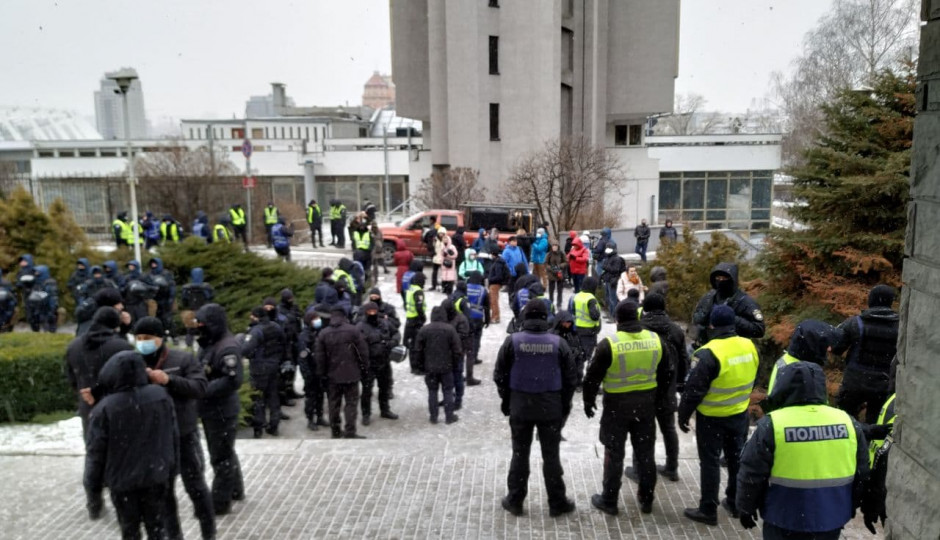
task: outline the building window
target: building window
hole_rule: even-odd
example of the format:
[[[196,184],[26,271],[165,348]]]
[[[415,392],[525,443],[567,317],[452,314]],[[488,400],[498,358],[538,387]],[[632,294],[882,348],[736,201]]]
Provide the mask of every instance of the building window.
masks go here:
[[[261,139],[264,137],[263,130],[260,128],[252,128],[251,132],[252,136],[252,139]]]
[[[574,67],[574,33],[567,29],[562,29],[562,63],[563,61],[562,70],[565,71],[573,71]]]
[[[280,130],[282,139],[286,138],[285,132],[285,128],[283,127],[281,127]]]
[[[317,127],[315,126],[313,130],[314,140],[314,142],[319,142],[319,136],[318,131],[319,131]]]
[[[573,133],[573,90],[571,86],[562,83],[561,88],[561,137],[570,137]]]
[[[310,140],[310,131],[309,127],[305,127],[304,129],[305,135],[304,139],[308,141]]]
[[[491,103],[489,106],[490,141],[500,141],[499,128],[499,121],[500,105],[497,103]]]
[[[640,146],[642,143],[643,124],[631,124],[629,125],[615,125],[615,146]]]
[[[190,139],[194,139],[194,132],[193,128],[189,128],[189,137]]]
[[[772,171],[708,171],[660,172],[659,193],[660,222],[671,219],[695,230],[728,228],[733,230],[760,231],[769,227],[773,187],[772,182]]]
[[[642,144],[642,134],[643,128],[642,124],[633,124],[629,126],[628,143],[631,146],[638,146]]]
[[[498,0],[488,0],[488,6],[492,8],[497,8],[499,7],[499,3]]]
[[[489,74],[498,75],[499,71],[498,55],[499,55],[499,36],[489,36]]]
[[[574,11],[574,0],[562,0],[563,7],[562,9],[563,13],[563,17],[573,17]]]
[[[289,138],[292,139],[294,138],[294,130],[292,126],[290,127],[289,128]]]

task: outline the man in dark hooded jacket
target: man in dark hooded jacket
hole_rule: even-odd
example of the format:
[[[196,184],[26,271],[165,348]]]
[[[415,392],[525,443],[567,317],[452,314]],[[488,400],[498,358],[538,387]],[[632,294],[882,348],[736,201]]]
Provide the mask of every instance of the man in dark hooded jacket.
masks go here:
[[[363,439],[365,437],[356,433],[357,410],[360,403],[360,383],[363,373],[368,369],[369,353],[368,346],[359,330],[348,322],[346,309],[334,304],[331,308],[329,326],[321,331],[315,343],[314,355],[317,363],[317,374],[329,380],[329,414],[333,438]],[[345,416],[345,431],[342,430],[341,409]]]
[[[321,330],[329,325],[330,318],[329,314],[330,306],[323,304],[318,304],[307,309],[304,315],[304,327],[298,341],[298,356],[301,373],[304,379],[305,413],[307,420],[307,428],[312,431],[318,431],[321,426],[325,427],[330,425],[326,419],[324,404],[324,400],[328,386],[328,381],[317,373],[317,368],[314,355],[316,340]]]
[[[885,401],[890,394],[888,390],[890,365],[897,351],[899,316],[891,307],[895,298],[895,289],[884,284],[876,286],[870,291],[868,301],[869,308],[859,315],[851,317],[837,327],[837,343],[831,348],[835,355],[846,353],[846,368],[837,398],[837,405],[855,418],[862,408],[866,407],[865,423],[874,424]]]
[[[119,290],[123,290],[125,283],[124,277],[120,273],[117,263],[113,260],[107,260],[102,265],[105,279],[110,280],[116,285]]]
[[[690,362],[685,344],[684,331],[671,320],[665,310],[666,304],[664,297],[659,292],[645,295],[640,323],[643,328],[658,333],[663,347],[662,362],[669,362],[670,375],[668,388],[657,396],[656,409],[657,423],[662,434],[666,453],[666,464],[657,466],[657,471],[671,481],[678,481],[678,465],[679,443],[676,425],[677,397],[677,380],[682,382],[683,388]],[[625,475],[632,480],[638,481],[635,473],[637,469],[636,454],[634,454],[634,465],[625,469]]]
[[[494,371],[494,379],[501,401],[501,411],[508,417],[512,433],[513,454],[507,480],[507,496],[502,499],[502,508],[517,516],[523,513],[522,505],[528,493],[529,461],[533,432],[537,430],[543,457],[543,474],[548,497],[550,516],[555,517],[575,510],[574,502],[567,498],[559,452],[562,425],[571,408],[571,401],[577,381],[574,354],[563,339],[549,332],[548,309],[543,301],[530,301],[523,309],[523,321],[520,331],[506,338],[498,353]]]
[[[131,332],[134,322],[130,314],[124,310],[123,299],[116,288],[103,288],[95,293],[94,297],[92,298],[94,310],[89,317],[86,311],[87,307],[87,300],[83,301],[82,310],[77,313],[77,324],[76,336],[83,336],[89,330],[93,323],[94,315],[100,307],[110,307],[115,309],[119,313],[120,319],[120,324],[116,333],[119,338],[124,339],[127,334]]]
[[[461,343],[461,350],[465,353],[471,346],[472,336],[469,321],[465,314],[458,310],[451,299],[447,298],[441,304],[447,315],[447,322],[452,325],[457,332]],[[462,354],[455,367],[453,375],[454,383],[454,410],[460,410],[462,407],[462,402],[465,391],[466,383],[464,378],[465,362],[465,354]]]
[[[779,369],[777,384],[781,408],[764,416],[743,448],[737,482],[736,506],[742,525],[747,529],[755,527],[758,511],[763,519],[763,539],[838,539],[845,524],[852,519],[860,503],[869,474],[867,441],[860,424],[843,411],[827,406],[826,378],[822,368],[812,362],[796,362]]]
[[[141,273],[139,261],[133,260],[125,264],[127,271],[123,277],[124,281],[121,291],[122,296],[125,300],[125,308],[130,313],[133,320],[136,321],[148,316],[148,311],[147,300],[153,299],[156,295],[158,291],[158,287],[150,284]]]
[[[84,282],[81,288],[83,297],[84,298],[94,297],[97,292],[103,289],[108,288],[118,289],[118,284],[105,275],[104,269],[100,266],[92,266],[88,277]]]
[[[606,301],[611,321],[616,319],[615,309],[620,300],[625,300],[626,298],[621,299],[617,297],[617,283],[623,273],[627,271],[627,266],[625,260],[619,255],[617,243],[612,240],[607,240],[605,250],[605,258],[602,264],[602,272],[599,277],[605,288]]]
[[[661,266],[655,266],[651,269],[650,276],[650,285],[647,294],[656,293],[660,293],[665,299],[668,295],[668,288],[667,272],[665,268]]]
[[[800,361],[812,362],[822,367],[826,365],[828,351],[834,343],[835,331],[833,327],[827,323],[813,319],[808,319],[799,323],[794,330],[787,349],[781,357],[774,363],[767,388],[768,399],[762,403],[763,412],[769,412],[781,406],[769,397],[773,395],[779,369],[787,365]]]
[[[249,360],[249,371],[252,388],[256,391],[253,401],[253,426],[255,438],[260,438],[264,429],[272,436],[277,436],[280,418],[279,377],[280,368],[287,355],[288,342],[280,325],[270,320],[267,311],[261,307],[254,307],[250,314],[251,323],[242,348],[242,355]]]
[[[90,274],[90,264],[87,258],[81,258],[77,260],[75,269],[70,276],[67,282],[67,287],[76,305],[78,305],[82,299],[88,296],[84,291],[84,285]]]
[[[130,344],[115,333],[121,324],[119,312],[111,307],[100,307],[96,312],[88,331],[71,342],[66,351],[66,359],[65,372],[70,385],[78,396],[78,411],[82,421],[83,433],[88,434],[88,418],[91,408],[88,397],[97,394],[99,398],[103,396],[103,392],[98,388],[99,374],[102,367],[110,358],[119,352],[134,350]]]
[[[198,403],[204,396],[207,385],[205,372],[190,352],[168,347],[165,340],[165,332],[162,322],[154,317],[146,317],[137,322],[134,331],[136,340],[135,347],[142,356],[150,383],[164,387],[173,399],[180,440],[179,469],[185,489],[193,504],[196,516],[199,521],[203,538],[214,538],[216,530],[211,493],[204,477],[204,458],[198,430]],[[183,538],[179,520],[174,486],[175,474],[169,484],[166,496],[167,517],[166,524],[168,536],[174,538]]]
[[[303,315],[296,303],[295,295],[291,289],[285,288],[280,291],[280,301],[277,306],[277,310],[286,341],[286,350],[285,361],[280,370],[280,393],[282,401],[286,403],[291,400],[295,400],[303,396],[295,391],[294,384],[296,379],[297,365],[297,343],[302,327],[302,321]]]
[[[167,337],[172,337],[173,333],[173,311],[176,294],[176,286],[175,281],[170,271],[165,270],[162,259],[155,257],[148,262],[150,269],[150,273],[145,278],[145,282],[157,289],[154,296],[157,306],[156,317],[160,319],[163,324]]]
[[[474,378],[473,373],[475,364],[482,363],[479,357],[483,330],[488,327],[491,321],[489,294],[483,282],[483,275],[473,270],[468,277],[468,282],[457,282],[457,291],[463,294],[463,299],[459,301],[460,305],[458,309],[462,311],[464,307],[468,308],[471,337],[469,341],[469,348],[465,351],[466,373],[466,386],[473,386],[481,384],[481,380]]]
[[[55,333],[57,329],[58,309],[59,305],[58,298],[58,289],[56,281],[51,277],[49,267],[45,265],[36,265],[35,270],[35,280],[31,289],[26,297],[26,307],[27,319],[33,332],[39,332],[41,328],[50,333]]]
[[[165,503],[170,483],[178,468],[179,436],[173,400],[164,388],[149,383],[145,364],[140,354],[126,350],[111,357],[101,369],[100,382],[107,392],[91,412],[87,436],[84,480],[89,516],[93,519],[100,518],[102,510],[102,489],[108,486],[124,538],[140,538],[140,525],[143,520],[149,538],[165,538],[167,511]]]
[[[192,322],[195,313],[203,306],[211,302],[214,298],[214,291],[211,285],[204,281],[204,271],[201,267],[191,268],[190,275],[190,282],[184,285],[181,290],[181,306],[183,310],[181,313],[181,317],[186,328],[186,335],[185,342],[188,348],[192,346],[196,333],[195,325]]]
[[[362,416],[362,424],[368,426],[371,422],[372,402],[372,393],[374,384],[378,382],[378,399],[381,417],[394,420],[399,417],[391,411],[389,403],[391,388],[391,368],[389,356],[392,348],[397,345],[400,340],[400,335],[388,318],[381,313],[378,305],[371,301],[363,305],[360,310],[361,318],[357,325],[367,345],[369,362],[368,367],[363,373],[361,402]]]
[[[608,248],[607,243],[611,241],[611,229],[607,227],[602,229],[600,238],[597,241],[592,249],[592,254],[595,265],[595,275],[599,277],[602,273],[603,263],[607,257],[606,249]]]
[[[206,393],[200,404],[200,416],[203,422],[211,464],[215,473],[212,486],[212,497],[215,515],[229,514],[233,500],[241,500],[244,496],[244,485],[239,460],[235,450],[235,441],[241,408],[238,392],[244,379],[241,348],[229,331],[225,310],[219,304],[209,303],[196,312],[200,363],[204,366],[208,381]]]
[[[12,331],[12,320],[15,313],[15,309],[18,303],[13,286],[3,279],[2,269],[0,271],[0,332]]]
[[[418,371],[425,374],[425,381],[428,388],[428,404],[431,423],[436,424],[438,420],[438,411],[440,404],[438,397],[438,387],[443,392],[443,404],[445,411],[445,423],[450,424],[456,422],[459,418],[454,412],[455,408],[454,397],[454,375],[463,353],[459,335],[452,325],[447,322],[447,312],[443,306],[437,306],[432,310],[430,323],[422,328],[417,334],[412,354]]]
[[[738,288],[738,268],[736,264],[730,263],[719,263],[713,269],[710,276],[710,282],[713,288],[704,295],[698,303],[693,314],[692,323],[689,328],[694,348],[702,347],[713,337],[712,332],[709,328],[709,318],[713,308],[719,305],[727,305],[735,312],[735,331],[738,336],[751,339],[757,339],[763,337],[765,330],[765,325],[763,316],[759,306],[751,297]]]

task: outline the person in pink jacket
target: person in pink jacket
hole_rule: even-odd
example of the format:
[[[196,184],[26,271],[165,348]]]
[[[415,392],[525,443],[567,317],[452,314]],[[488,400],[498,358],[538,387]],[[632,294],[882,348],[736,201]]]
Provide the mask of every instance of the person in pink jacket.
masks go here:
[[[627,270],[620,275],[617,286],[617,297],[623,299],[627,298],[629,290],[636,289],[639,291],[639,303],[642,304],[647,288],[643,285],[642,280],[638,274],[635,266],[628,266]]]
[[[443,243],[443,248],[441,253],[442,258],[441,284],[443,293],[449,295],[453,292],[455,283],[457,280],[457,265],[456,261],[458,257],[458,252],[449,236],[444,235],[442,239]]]

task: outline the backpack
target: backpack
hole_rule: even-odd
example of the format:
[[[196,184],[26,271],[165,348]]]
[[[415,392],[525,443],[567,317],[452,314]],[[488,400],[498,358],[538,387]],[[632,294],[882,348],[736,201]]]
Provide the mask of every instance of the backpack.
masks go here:
[[[286,235],[284,235],[283,230],[284,226],[279,223],[272,228],[272,232],[273,246],[277,249],[283,249],[288,248],[290,244],[288,239]]]

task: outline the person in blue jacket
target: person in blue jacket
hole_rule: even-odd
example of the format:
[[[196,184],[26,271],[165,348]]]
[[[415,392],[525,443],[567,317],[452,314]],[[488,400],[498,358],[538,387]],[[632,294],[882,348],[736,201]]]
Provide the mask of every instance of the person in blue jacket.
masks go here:
[[[2,278],[2,270],[0,270],[0,332],[12,331],[12,321],[18,301],[11,285]]]
[[[57,329],[58,290],[56,281],[50,275],[48,265],[37,265],[35,269],[35,280],[31,291],[27,294],[26,307],[27,319],[33,332],[38,332],[43,329],[50,333],[55,333]]]
[[[545,262],[549,247],[548,237],[544,228],[538,228],[536,232],[535,239],[531,248],[531,261],[533,264],[534,273],[542,284],[543,288],[548,288],[548,283]]]

